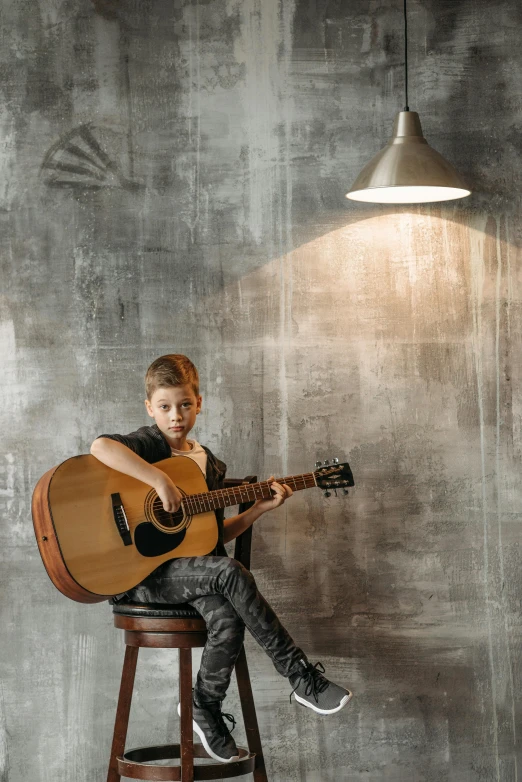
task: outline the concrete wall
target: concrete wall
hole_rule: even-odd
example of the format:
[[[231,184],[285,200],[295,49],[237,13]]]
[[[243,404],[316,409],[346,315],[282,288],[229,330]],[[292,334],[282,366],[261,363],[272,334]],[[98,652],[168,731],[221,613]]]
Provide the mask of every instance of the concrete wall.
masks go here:
[[[331,456],[350,460],[358,485],[348,498],[324,499],[318,491],[304,492],[255,526],[253,568],[259,584],[299,643],[357,695],[349,709],[324,720],[287,701],[289,689],[250,637],[247,647],[271,782],[428,782],[515,782],[521,772],[520,470],[522,461],[521,159],[522,10],[517,0],[410,1],[410,109],[419,111],[426,138],[468,178],[474,193],[466,202],[394,208],[346,203],[343,196],[361,168],[389,139],[395,112],[403,107],[402,3],[397,0],[204,0],[3,1],[0,118],[1,367],[2,639],[0,706],[1,782],[91,782],[105,778],[123,649],[107,603],[85,606],[67,600],[51,585],[39,558],[30,521],[30,497],[36,481],[50,466],[83,451],[101,431],[129,431],[146,422],[141,379],[150,360],[167,351],[187,352],[201,370],[205,407],[195,434],[229,463],[229,475],[298,473]],[[128,745],[170,742],[178,729],[175,653],[142,652]],[[225,705],[238,713],[235,686]]]

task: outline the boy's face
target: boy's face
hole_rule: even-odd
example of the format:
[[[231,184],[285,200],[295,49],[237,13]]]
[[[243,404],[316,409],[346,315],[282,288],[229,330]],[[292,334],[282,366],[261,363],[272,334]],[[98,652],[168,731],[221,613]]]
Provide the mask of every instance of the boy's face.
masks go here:
[[[173,448],[184,451],[187,436],[195,424],[196,418],[201,409],[202,397],[195,395],[193,388],[188,385],[169,387],[161,387],[155,390],[150,400],[144,400],[148,414],[152,417]]]

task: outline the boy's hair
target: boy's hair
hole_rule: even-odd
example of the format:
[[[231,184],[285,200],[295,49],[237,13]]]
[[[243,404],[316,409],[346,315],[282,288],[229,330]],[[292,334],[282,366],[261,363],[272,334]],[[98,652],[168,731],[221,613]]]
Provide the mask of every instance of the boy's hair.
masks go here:
[[[147,371],[145,378],[145,386],[147,398],[149,402],[153,394],[158,388],[162,388],[185,385],[190,385],[197,397],[199,394],[199,376],[196,368],[189,358],[181,354],[169,354],[160,357],[153,361]]]

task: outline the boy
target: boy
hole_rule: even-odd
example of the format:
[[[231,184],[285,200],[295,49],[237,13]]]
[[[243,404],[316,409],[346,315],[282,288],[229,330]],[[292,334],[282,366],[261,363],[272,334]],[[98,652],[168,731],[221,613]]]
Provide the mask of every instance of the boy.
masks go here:
[[[293,494],[288,485],[280,485],[272,479],[273,498],[260,500],[246,512],[225,520],[223,510],[217,510],[218,542],[215,550],[206,556],[178,558],[165,562],[131,590],[114,598],[116,602],[122,598],[148,603],[189,603],[204,617],[208,630],[208,637],[193,693],[193,726],[208,753],[216,760],[226,763],[239,759],[236,745],[223,719],[224,715],[234,723],[233,718],[221,713],[221,703],[226,695],[235,661],[243,643],[245,625],[271,658],[278,672],[290,680],[297,701],[320,714],[330,714],[340,710],[351,698],[351,692],[327,680],[321,663],[310,664],[302,650],[297,647],[257,588],[252,574],[238,562],[228,557],[223,544],[235,538],[264,513],[281,505]],[[206,448],[188,437],[202,405],[197,369],[185,355],[171,354],[156,359],[146,372],[146,410],[156,424],[143,427],[128,435],[101,435],[92,444],[91,453],[108,466],[137,478],[155,489],[166,511],[175,512],[180,506],[181,494],[169,477],[154,466],[155,462],[180,455],[190,456],[205,473],[209,490],[222,488],[226,466]]]

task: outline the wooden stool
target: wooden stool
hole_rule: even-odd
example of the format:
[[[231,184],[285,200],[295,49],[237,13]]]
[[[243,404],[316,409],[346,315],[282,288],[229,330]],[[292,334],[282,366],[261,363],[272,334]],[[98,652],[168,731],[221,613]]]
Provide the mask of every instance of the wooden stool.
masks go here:
[[[202,744],[193,744],[192,711],[192,648],[205,646],[207,634],[205,621],[193,607],[187,604],[174,605],[125,602],[113,605],[114,625],[124,630],[126,647],[108,773],[106,782],[118,782],[122,776],[143,780],[192,782],[196,780],[227,779],[253,772],[255,782],[268,782],[263,755],[245,651],[242,649],[236,662],[235,669],[248,745],[248,750],[239,747],[240,760],[234,762],[194,765],[194,758],[209,758]],[[180,743],[138,748],[125,751],[125,747],[139,647],[179,649],[179,692],[181,708]],[[236,539],[235,555],[247,568],[250,564],[251,528]],[[153,760],[180,759],[177,765],[154,765]],[[256,478],[251,477],[242,481],[228,480],[225,485],[233,486],[248,482],[255,482]],[[239,508],[240,513],[249,506],[245,505]]]

